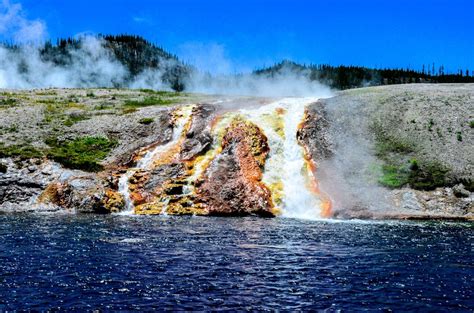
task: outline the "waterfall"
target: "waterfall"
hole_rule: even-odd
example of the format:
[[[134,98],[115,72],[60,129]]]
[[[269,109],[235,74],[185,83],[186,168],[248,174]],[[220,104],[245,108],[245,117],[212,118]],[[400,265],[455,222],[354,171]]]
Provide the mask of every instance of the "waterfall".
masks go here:
[[[299,145],[296,135],[299,127],[303,120],[306,106],[316,101],[316,98],[288,98],[254,109],[239,110],[241,114],[261,128],[268,139],[270,147],[270,153],[266,163],[263,175],[263,181],[272,192],[274,202],[280,209],[283,217],[310,219],[316,219],[321,218],[321,213],[324,205],[320,194],[312,187],[316,184],[313,174],[306,163],[303,147]]]
[[[209,125],[213,139],[212,145],[206,153],[197,157],[193,161],[191,173],[185,178],[182,193],[179,197],[191,199],[196,193],[195,183],[205,172],[213,161],[222,151],[222,139],[231,123],[237,118],[248,121],[258,126],[267,138],[269,149],[269,153],[263,169],[261,182],[270,190],[275,213],[284,217],[310,219],[317,219],[325,216],[330,203],[319,190],[317,181],[313,174],[313,165],[305,156],[305,147],[301,146],[297,139],[297,132],[304,119],[306,106],[315,102],[317,98],[287,98],[257,106],[227,110],[222,113]],[[150,171],[158,162],[165,163],[175,159],[179,152],[179,148],[185,139],[184,133],[186,126],[192,117],[192,106],[186,106],[174,111],[174,126],[172,139],[168,143],[158,146],[143,153],[135,168],[130,169],[119,178],[119,191],[125,199],[125,209],[123,214],[130,214],[134,212],[134,208],[130,186],[130,178],[139,170]],[[162,197],[162,214],[166,213],[168,203],[172,196]]]
[[[123,196],[125,204],[125,209],[119,213],[124,215],[133,214],[134,206],[131,196],[129,185],[130,178],[139,170],[149,170],[155,161],[159,160],[165,153],[170,151],[173,147],[178,145],[181,141],[184,129],[191,117],[191,115],[194,105],[189,105],[176,109],[173,113],[173,117],[174,121],[173,126],[173,134],[171,140],[165,144],[156,146],[154,149],[147,151],[137,163],[136,167],[130,169],[120,177],[118,185],[118,191]]]

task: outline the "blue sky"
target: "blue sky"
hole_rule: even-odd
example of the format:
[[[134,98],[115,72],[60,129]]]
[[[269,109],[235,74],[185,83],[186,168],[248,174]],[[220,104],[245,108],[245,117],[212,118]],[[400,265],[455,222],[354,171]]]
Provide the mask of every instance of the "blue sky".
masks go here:
[[[443,64],[450,70],[455,71],[459,68],[474,70],[474,0],[394,0],[390,1],[322,0],[307,1],[287,0],[223,0],[219,1],[163,0],[94,0],[69,1],[63,0],[9,0],[13,3],[21,3],[23,18],[43,21],[49,38],[53,39],[85,32],[98,33],[129,33],[141,35],[192,63],[216,72],[235,72],[253,69],[285,58],[306,63],[352,64],[376,67],[408,67],[419,69],[423,63]],[[4,32],[1,36],[5,39],[10,35]]]

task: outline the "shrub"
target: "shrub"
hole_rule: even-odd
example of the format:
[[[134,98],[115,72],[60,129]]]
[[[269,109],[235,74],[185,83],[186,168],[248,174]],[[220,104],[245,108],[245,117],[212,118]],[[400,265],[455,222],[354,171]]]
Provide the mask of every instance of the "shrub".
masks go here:
[[[79,169],[87,171],[98,171],[103,169],[102,165],[99,164],[117,144],[117,142],[103,137],[82,137],[69,141],[63,142],[59,142],[55,139],[50,139],[46,142],[51,148],[47,156],[68,168]]]
[[[446,177],[448,170],[445,166],[437,162],[426,162],[421,165],[411,169],[409,177],[408,182],[412,188],[416,189],[427,190],[432,190],[438,187],[442,187],[447,184]]]

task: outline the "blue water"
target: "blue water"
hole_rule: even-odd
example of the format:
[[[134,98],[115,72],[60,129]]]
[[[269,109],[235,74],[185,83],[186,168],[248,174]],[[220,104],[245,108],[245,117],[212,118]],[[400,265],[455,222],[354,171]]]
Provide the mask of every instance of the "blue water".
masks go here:
[[[333,311],[341,309],[424,311],[471,311],[474,307],[473,291],[474,287],[474,228],[472,223],[368,222],[324,222],[283,219],[182,217],[171,218],[153,217],[47,215],[0,215],[0,310],[21,309],[39,310],[52,309],[112,309],[116,310],[145,309],[264,309],[301,310],[318,309]]]

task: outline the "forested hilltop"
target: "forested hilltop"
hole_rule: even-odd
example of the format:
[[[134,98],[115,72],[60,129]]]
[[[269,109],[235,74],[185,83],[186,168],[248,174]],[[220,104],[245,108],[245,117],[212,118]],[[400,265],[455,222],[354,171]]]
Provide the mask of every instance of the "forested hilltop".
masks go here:
[[[436,69],[434,64],[427,66],[423,66],[422,70],[418,71],[410,69],[378,69],[356,66],[346,66],[342,65],[338,66],[324,65],[303,65],[287,60],[286,60],[267,68],[255,70],[253,75],[261,75],[272,76],[290,72],[295,73],[299,73],[306,76],[311,80],[320,82],[330,86],[336,89],[346,89],[370,86],[375,86],[396,84],[419,83],[470,83],[474,82],[474,78],[468,70],[460,70],[455,74],[445,72],[444,66],[441,66]]]
[[[97,65],[102,66],[98,61],[110,60],[120,62],[127,71],[125,75],[112,82],[113,87],[126,87],[141,74],[149,72],[154,74],[148,77],[161,80],[164,84],[177,91],[182,91],[185,87],[184,82],[189,76],[193,68],[183,63],[173,54],[139,36],[131,35],[100,35],[92,37],[65,38],[57,39],[56,43],[49,41],[40,46],[37,51],[42,62],[53,65],[57,68],[63,68],[67,69],[74,68],[78,63],[84,67]],[[28,71],[35,71],[34,66],[28,67],[29,62],[19,62],[18,72],[28,75]],[[11,52],[22,52],[24,47],[12,44],[5,43],[1,46]],[[86,78],[94,82],[95,76],[100,75],[104,72],[92,69]],[[22,58],[25,54],[17,53],[18,59]],[[106,87],[98,85],[90,87]],[[109,69],[112,71],[117,69]]]
[[[269,67],[255,70],[249,75],[259,77],[271,77],[291,73],[303,76],[312,81],[318,81],[336,89],[347,89],[368,86],[415,83],[469,83],[474,82],[474,77],[468,69],[460,70],[456,73],[448,73],[442,65],[436,68],[434,64],[423,66],[422,70],[404,69],[379,69],[356,66],[308,65],[303,65],[287,60],[286,60]],[[106,57],[120,62],[127,71],[123,78],[110,82],[115,87],[127,87],[143,73],[154,73],[146,79],[159,80],[165,85],[176,91],[186,90],[193,78],[193,74],[199,70],[183,62],[175,55],[139,36],[131,35],[99,35],[95,37],[100,44],[100,49],[106,51]],[[90,56],[95,50],[83,49],[88,43],[88,37],[58,39],[55,43],[48,41],[40,47],[38,51],[41,61],[59,68],[71,68],[79,60],[84,57],[84,51]],[[26,73],[36,70],[24,62],[17,62],[18,73]],[[23,47],[12,44],[5,43],[1,46],[11,52],[20,51]],[[90,75],[85,75],[89,80],[89,85],[94,85],[93,75],[99,76],[104,74],[92,71]],[[91,58],[104,58],[103,54],[95,56]]]

